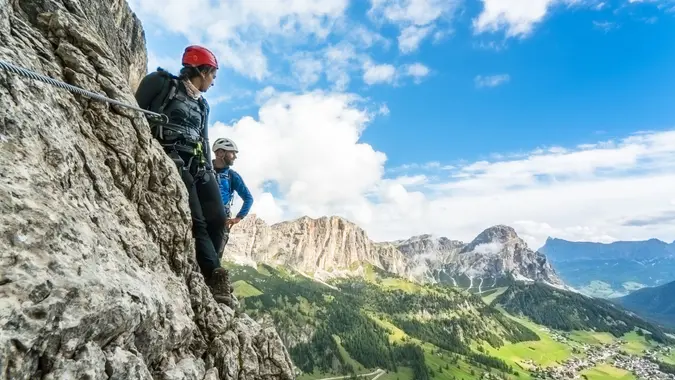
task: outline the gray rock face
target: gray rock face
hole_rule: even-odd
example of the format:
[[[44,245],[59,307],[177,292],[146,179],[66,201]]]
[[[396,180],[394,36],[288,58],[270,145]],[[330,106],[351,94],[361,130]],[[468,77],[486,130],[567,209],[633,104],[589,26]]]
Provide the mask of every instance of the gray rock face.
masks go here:
[[[429,281],[448,283],[475,292],[482,292],[504,285],[513,279],[528,281],[540,281],[563,287],[563,283],[544,255],[529,248],[512,227],[500,225],[487,228],[468,244],[443,238],[435,238],[430,235],[417,236],[407,240],[395,242],[396,246],[405,253],[410,262],[411,271],[417,276]]]
[[[444,265],[456,261],[457,255],[464,245],[461,241],[451,240],[445,237],[436,238],[430,234],[426,234],[412,237],[406,240],[392,242],[405,256],[408,261],[408,267],[410,268],[411,276],[426,281],[436,281],[438,273],[443,270]]]
[[[91,100],[47,84],[0,70],[0,225],[0,379],[257,379],[294,379],[293,363],[274,328],[262,328],[250,318],[214,301],[196,265],[186,192],[174,165],[151,137],[145,117],[134,111]],[[12,1],[0,0],[0,59],[74,85],[135,105],[132,93],[145,71],[147,59],[142,27],[124,1],[30,0]]]
[[[236,260],[246,260],[250,262],[264,262],[269,264],[286,265],[307,273],[312,273],[319,277],[339,276],[343,273],[349,275],[356,273],[362,264],[366,263],[395,274],[405,274],[407,262],[403,254],[391,244],[379,244],[371,241],[363,229],[342,218],[334,216],[315,219],[304,217],[292,221],[282,222],[270,226],[260,219],[251,214],[232,229],[229,242],[225,249],[225,257]]]

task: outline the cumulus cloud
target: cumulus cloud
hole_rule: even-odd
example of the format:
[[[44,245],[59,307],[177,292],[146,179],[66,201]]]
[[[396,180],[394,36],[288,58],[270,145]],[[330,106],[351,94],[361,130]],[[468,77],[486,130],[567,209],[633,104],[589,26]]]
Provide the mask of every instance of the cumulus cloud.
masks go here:
[[[501,154],[502,159],[450,165],[436,162],[418,165],[413,163],[396,169],[393,177],[385,170],[386,154],[361,141],[360,136],[369,123],[380,114],[381,105],[374,105],[355,95],[317,91],[303,94],[283,93],[269,91],[256,118],[245,117],[229,125],[217,122],[209,131],[212,137],[228,136],[235,139],[241,150],[235,166],[252,189],[256,198],[253,211],[271,223],[301,216],[340,215],[362,225],[375,240],[393,240],[423,233],[431,233],[468,241],[490,225],[509,224],[536,249],[549,235],[574,240],[612,241],[618,239],[675,238],[672,226],[663,215],[672,215],[675,210],[675,130],[634,134],[621,140],[593,142],[575,147],[536,149],[526,154]]]
[[[382,179],[386,157],[384,153],[375,151],[370,145],[359,142],[359,138],[366,125],[379,110],[357,108],[363,101],[355,95],[317,91],[300,95],[281,93],[267,100],[260,109],[258,120],[246,117],[229,126],[218,122],[211,128],[210,135],[214,137],[227,136],[235,139],[240,149],[239,159],[235,166],[241,171],[250,187],[254,188],[256,196],[264,195],[263,184],[270,180],[275,182],[279,192],[278,201],[261,204],[256,203],[256,209],[283,205],[287,215],[308,215],[317,216],[331,214],[344,207],[358,211],[365,202],[364,194],[371,192]],[[264,211],[260,213],[275,214]]]

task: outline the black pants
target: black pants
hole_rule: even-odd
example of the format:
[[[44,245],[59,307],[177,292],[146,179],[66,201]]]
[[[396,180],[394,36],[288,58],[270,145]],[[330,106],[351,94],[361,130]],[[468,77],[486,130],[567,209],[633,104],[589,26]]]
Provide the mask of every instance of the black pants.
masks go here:
[[[221,266],[219,258],[223,243],[226,217],[216,177],[213,173],[200,172],[198,166],[198,157],[190,160],[191,156],[187,154],[173,152],[169,154],[176,163],[189,194],[189,206],[191,211],[193,228],[193,236],[195,240],[196,258],[204,277],[208,281],[213,270]]]

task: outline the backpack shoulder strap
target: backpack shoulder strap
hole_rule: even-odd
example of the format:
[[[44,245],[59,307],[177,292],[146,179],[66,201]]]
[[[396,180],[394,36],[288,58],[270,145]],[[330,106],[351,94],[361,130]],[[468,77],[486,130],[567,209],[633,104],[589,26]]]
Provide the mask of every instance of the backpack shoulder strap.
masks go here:
[[[234,184],[233,180],[235,172],[230,168],[229,167],[227,171],[229,186],[229,201],[227,205],[225,205],[229,208],[231,208],[234,199],[233,195],[235,190],[234,188]]]
[[[162,102],[159,106],[156,112],[161,114],[165,108],[171,101],[175,96],[178,85],[178,77],[158,67],[157,71],[166,79],[167,86],[163,93],[167,94],[164,97]]]
[[[155,100],[150,104],[150,110],[154,112],[162,114],[166,106],[172,101],[176,94],[176,90],[178,85],[178,78],[160,67],[158,67],[156,71],[157,75],[163,80],[161,84],[162,88],[155,99],[162,99],[160,104]],[[164,125],[160,122],[151,122],[150,125],[153,136],[161,141],[164,141]]]
[[[230,194],[233,194],[235,190],[234,188],[234,184],[233,180],[234,176],[234,171],[231,169],[229,169],[229,176],[230,190]],[[231,198],[232,200],[232,197]]]

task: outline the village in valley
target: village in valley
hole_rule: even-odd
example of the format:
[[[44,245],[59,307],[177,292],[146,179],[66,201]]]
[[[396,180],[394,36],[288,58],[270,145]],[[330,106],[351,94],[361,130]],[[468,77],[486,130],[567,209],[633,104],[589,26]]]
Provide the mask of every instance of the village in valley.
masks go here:
[[[629,372],[639,380],[675,380],[675,374],[662,372],[658,363],[659,357],[671,355],[675,350],[669,346],[658,345],[645,350],[640,356],[628,352],[623,348],[627,341],[619,340],[610,343],[593,345],[585,343],[581,343],[574,348],[574,356],[556,365],[548,366],[539,366],[531,360],[522,362],[530,367],[534,379],[551,380],[587,379],[581,372],[604,364]],[[562,343],[569,344],[570,340],[567,335],[551,331],[550,333],[553,339]]]

